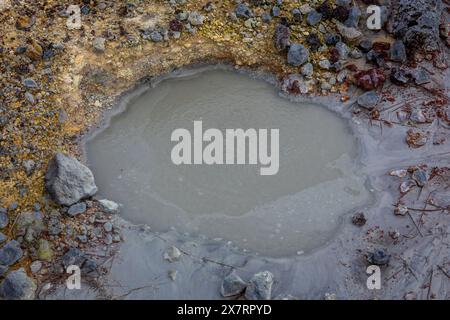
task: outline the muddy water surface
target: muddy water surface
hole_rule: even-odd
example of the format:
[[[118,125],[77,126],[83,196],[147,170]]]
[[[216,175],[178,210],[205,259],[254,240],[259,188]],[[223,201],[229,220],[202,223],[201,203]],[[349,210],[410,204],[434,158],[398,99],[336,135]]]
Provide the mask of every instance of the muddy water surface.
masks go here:
[[[368,197],[364,178],[356,164],[357,144],[345,121],[322,106],[293,103],[279,97],[275,89],[265,82],[225,71],[208,71],[197,74],[169,79],[129,100],[126,111],[112,118],[110,125],[87,142],[88,162],[95,175],[101,196],[123,203],[122,215],[131,222],[148,224],[153,230],[163,232],[172,228],[195,235],[232,242],[238,247],[259,254],[276,257],[287,256],[308,252],[327,243],[337,232],[342,215],[350,212],[367,201]],[[193,121],[203,121],[203,129],[216,128],[221,130],[238,128],[279,129],[280,162],[278,175],[260,176],[260,165],[175,165],[171,160],[171,151],[175,144],[171,139],[172,130],[183,128],[193,131]]]

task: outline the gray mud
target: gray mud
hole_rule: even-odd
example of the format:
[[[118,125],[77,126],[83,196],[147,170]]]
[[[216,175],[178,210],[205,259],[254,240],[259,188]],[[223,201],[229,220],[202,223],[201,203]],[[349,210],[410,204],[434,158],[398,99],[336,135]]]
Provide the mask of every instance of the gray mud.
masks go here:
[[[178,299],[219,299],[221,280],[233,269],[247,281],[256,271],[269,270],[276,276],[272,295],[289,294],[302,299],[323,299],[326,293],[335,293],[338,299],[403,299],[410,291],[419,299],[430,299],[430,291],[436,299],[449,299],[450,285],[445,275],[437,267],[448,263],[450,238],[450,220],[448,211],[426,214],[426,220],[418,232],[412,220],[419,218],[420,212],[411,214],[411,218],[393,215],[393,206],[399,198],[398,179],[387,175],[390,170],[425,164],[429,166],[449,166],[449,144],[437,145],[430,143],[419,149],[410,149],[405,142],[405,136],[408,126],[380,126],[353,112],[353,99],[343,105],[335,96],[311,98],[315,103],[324,105],[346,119],[355,137],[360,143],[359,160],[369,181],[373,201],[366,206],[358,209],[364,212],[368,223],[361,228],[351,224],[352,211],[342,216],[343,222],[339,231],[327,245],[306,255],[277,258],[240,252],[232,245],[218,241],[212,241],[203,237],[184,234],[174,230],[159,232],[144,224],[137,225],[117,217],[117,221],[122,224],[125,239],[118,253],[110,263],[110,272],[101,281],[105,290],[100,293],[86,283],[81,291],[70,291],[60,288],[48,298]],[[366,252],[381,247],[387,249],[392,256],[390,265],[382,267],[382,281],[381,290],[368,290],[366,286],[367,274]],[[178,261],[170,263],[164,259],[164,253],[171,245],[181,249],[181,256]],[[413,205],[423,206],[423,198],[433,191],[431,186],[413,192]],[[406,99],[413,94],[423,94],[412,88],[398,93],[398,100]],[[173,282],[167,274],[177,270],[177,277]],[[379,110],[389,107],[391,103],[383,102]],[[394,240],[389,232],[396,232],[401,235]],[[434,130],[436,124],[430,124],[427,129]],[[431,282],[431,289],[426,285]]]

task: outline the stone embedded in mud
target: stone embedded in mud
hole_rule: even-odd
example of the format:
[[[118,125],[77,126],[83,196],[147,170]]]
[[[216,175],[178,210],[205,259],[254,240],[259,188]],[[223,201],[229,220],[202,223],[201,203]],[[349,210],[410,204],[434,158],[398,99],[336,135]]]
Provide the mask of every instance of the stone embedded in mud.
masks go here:
[[[423,187],[427,184],[428,180],[429,177],[427,172],[426,171],[419,168],[418,168],[413,172],[412,177],[413,179],[419,187]]]
[[[94,195],[98,190],[94,180],[94,176],[90,170],[76,159],[58,152],[53,159],[49,163],[45,178],[45,187],[55,202],[59,204],[69,206],[74,204],[83,199]]]
[[[103,199],[98,201],[101,206],[102,210],[106,213],[113,214],[118,214],[120,210],[120,205],[112,201],[105,199]]]
[[[17,262],[23,256],[23,252],[21,248],[19,243],[15,240],[12,240],[5,245],[1,248],[0,249],[0,265],[10,266]]]
[[[309,50],[305,47],[303,45],[297,44],[293,44],[289,49],[287,59],[288,64],[292,65],[293,66],[300,66],[304,64],[308,60],[309,56]]]
[[[366,71],[361,71],[355,74],[355,78],[357,86],[362,88],[368,91],[371,90],[378,88],[382,86],[386,80],[386,77],[383,70],[382,69],[372,68],[374,69],[364,70]]]
[[[0,298],[7,300],[30,300],[34,298],[37,287],[33,279],[28,277],[24,269],[20,267],[20,269],[10,272],[3,281],[0,285]]]
[[[278,51],[282,51],[286,49],[286,48],[290,46],[290,37],[291,33],[290,28],[282,24],[278,24],[275,31],[274,43],[275,47]]]
[[[361,226],[365,225],[365,224],[367,220],[365,217],[366,216],[362,213],[356,213],[352,218],[352,223],[356,226]]]
[[[374,91],[370,91],[360,95],[357,99],[357,101],[358,105],[366,109],[371,110],[376,107],[376,106],[379,102],[380,98],[376,92]]]
[[[391,256],[383,249],[377,249],[372,252],[368,253],[367,257],[367,261],[371,264],[381,266],[386,265],[389,263]]]
[[[304,94],[308,92],[308,88],[300,75],[294,74],[290,74],[283,80],[281,88],[283,92],[295,95]]]
[[[249,300],[270,300],[271,296],[272,286],[274,281],[274,277],[272,273],[268,271],[264,271],[256,274],[251,278],[249,282],[245,291],[245,298]]]
[[[222,282],[221,289],[221,293],[223,297],[229,297],[238,295],[242,293],[245,289],[247,285],[242,279],[242,278],[237,275],[234,270],[230,273],[230,274],[226,276]]]
[[[174,262],[179,260],[181,256],[181,253],[179,249],[174,246],[170,246],[164,254],[164,259],[170,262]]]

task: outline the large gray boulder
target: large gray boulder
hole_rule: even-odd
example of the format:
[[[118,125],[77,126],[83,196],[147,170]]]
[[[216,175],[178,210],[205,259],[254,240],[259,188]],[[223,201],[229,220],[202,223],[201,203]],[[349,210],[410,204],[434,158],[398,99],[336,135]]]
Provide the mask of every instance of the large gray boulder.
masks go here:
[[[0,298],[7,300],[29,300],[34,299],[36,290],[36,285],[34,281],[29,277],[27,275],[23,268],[10,272],[3,281],[0,285]]]
[[[50,194],[55,202],[62,205],[70,206],[85,198],[92,196],[99,190],[95,184],[94,177],[90,169],[85,166],[76,159],[58,152],[53,159],[49,163],[45,178],[45,185],[47,190]]]

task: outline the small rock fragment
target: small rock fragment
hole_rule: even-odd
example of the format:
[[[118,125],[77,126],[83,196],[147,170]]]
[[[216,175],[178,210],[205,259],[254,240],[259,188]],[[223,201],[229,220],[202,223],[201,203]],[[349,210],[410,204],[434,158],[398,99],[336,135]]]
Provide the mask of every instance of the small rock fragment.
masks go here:
[[[235,296],[240,294],[244,291],[246,287],[246,283],[236,274],[234,270],[230,273],[230,274],[226,276],[222,282],[221,289],[221,293],[223,297],[228,297]]]
[[[300,66],[306,62],[308,62],[307,61],[309,57],[309,52],[307,48],[302,45],[298,44],[294,44],[289,48],[287,60],[288,64],[289,64],[293,66]]]
[[[268,271],[264,271],[255,274],[250,280],[246,288],[245,293],[245,298],[249,300],[270,300],[271,296],[272,286],[274,281],[274,277],[272,273]]]
[[[102,37],[96,37],[93,41],[92,46],[93,44],[94,51],[98,52],[99,53],[103,53],[105,50],[105,43],[106,39]]]
[[[352,218],[352,222],[355,226],[359,226],[360,227],[366,224],[367,219],[366,219],[364,214],[362,213],[356,213]]]
[[[181,256],[181,253],[179,249],[174,246],[170,246],[164,254],[164,259],[170,262],[174,262],[179,260]]]
[[[368,110],[370,110],[374,109],[379,102],[380,99],[378,95],[375,91],[369,91],[359,96],[357,100],[358,105]]]
[[[85,213],[87,209],[86,203],[85,202],[81,202],[73,205],[68,209],[67,214],[72,217]]]
[[[368,253],[367,257],[367,261],[371,264],[381,266],[386,265],[389,263],[391,256],[383,249],[376,249],[375,251]]]

